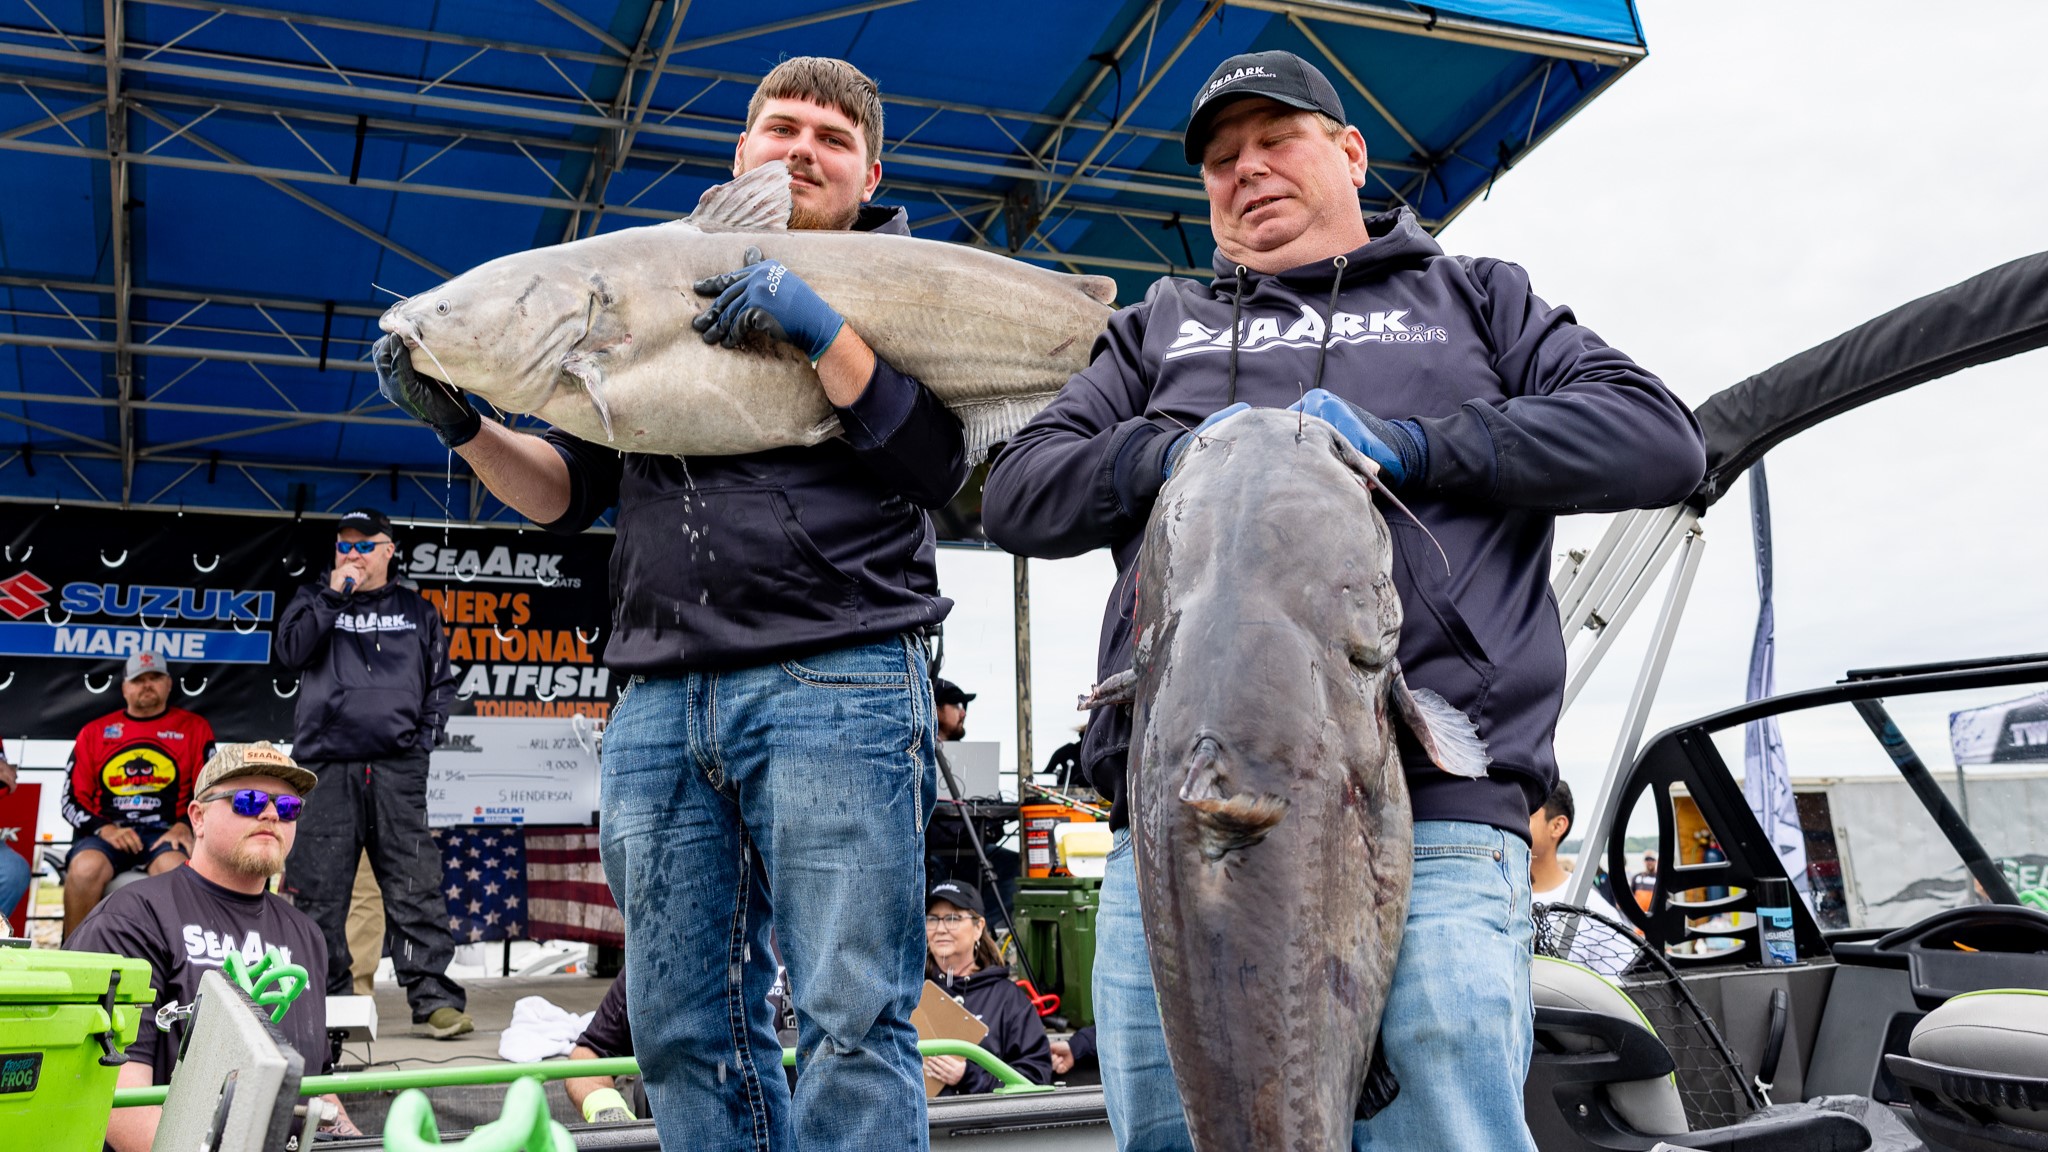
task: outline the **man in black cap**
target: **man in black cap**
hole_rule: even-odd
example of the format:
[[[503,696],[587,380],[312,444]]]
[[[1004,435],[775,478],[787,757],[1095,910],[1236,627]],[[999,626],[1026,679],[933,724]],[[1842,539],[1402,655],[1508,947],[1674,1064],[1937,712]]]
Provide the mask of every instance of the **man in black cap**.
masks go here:
[[[1022,859],[1015,850],[998,844],[1005,833],[1004,821],[991,817],[983,818],[980,825],[983,847],[996,882],[990,886],[965,825],[965,817],[951,802],[942,785],[941,796],[926,832],[926,870],[929,879],[950,878],[981,887],[984,898],[1006,910],[1014,903]],[[935,732],[940,742],[965,740],[968,704],[978,696],[945,679],[933,678]],[[995,927],[1008,927],[1006,913],[991,922]]]
[[[353,964],[375,969],[379,956],[351,957],[345,920],[360,854],[366,851],[383,897],[396,977],[408,996],[415,1025],[444,1040],[473,1030],[463,988],[445,974],[454,950],[447,922],[441,859],[425,820],[428,759],[446,724],[454,683],[439,614],[415,589],[391,578],[395,544],[389,519],[373,508],[346,512],[337,527],[335,564],[320,579],[301,588],[281,616],[276,643],[278,662],[300,673],[293,754],[323,785],[300,830],[301,848],[287,876],[286,891],[321,928],[333,961],[327,973],[326,994],[349,994]]]
[[[1458,778],[1409,760],[1416,858],[1409,917],[1381,1030],[1385,1055],[1402,1088],[1394,1102],[1355,1131],[1357,1147],[1531,1149],[1520,1100],[1531,1042],[1529,817],[1558,777],[1551,741],[1563,694],[1564,650],[1548,577],[1554,515],[1672,505],[1690,494],[1705,469],[1700,433],[1688,410],[1651,375],[1532,293],[1525,272],[1503,261],[1446,256],[1406,208],[1365,219],[1356,196],[1366,177],[1365,143],[1326,76],[1291,53],[1262,51],[1226,60],[1195,93],[1184,156],[1201,167],[1217,249],[1212,283],[1170,278],[1114,317],[1089,366],[1007,445],[988,479],[983,518],[989,538],[1016,554],[1057,558],[1109,546],[1121,575],[1130,577],[1151,508],[1189,428],[1220,424],[1251,404],[1299,411],[1326,421],[1370,459],[1449,555],[1451,578],[1426,538],[1395,517],[1395,584],[1407,610],[1398,655],[1409,684],[1433,689],[1474,718],[1494,760],[1487,778]],[[1095,711],[1080,756],[1096,787],[1112,799],[1116,839],[1101,891],[1094,989],[1107,1105],[1120,1148],[1187,1148],[1189,1139],[1166,1057],[1137,902],[1123,778],[1132,724],[1127,708]],[[1131,667],[1134,579],[1123,578],[1106,607],[1097,670],[1103,678]]]
[[[935,728],[940,741],[957,741],[966,739],[966,717],[968,705],[975,699],[977,694],[964,691],[957,684],[942,678],[934,678]]]

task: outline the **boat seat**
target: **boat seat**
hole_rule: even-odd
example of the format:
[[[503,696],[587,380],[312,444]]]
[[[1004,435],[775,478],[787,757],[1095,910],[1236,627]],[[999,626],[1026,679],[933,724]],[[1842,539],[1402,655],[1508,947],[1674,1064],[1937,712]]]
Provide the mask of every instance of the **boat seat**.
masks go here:
[[[1538,1146],[1549,1152],[1598,1149],[1613,1152],[1646,1152],[1661,1145],[1712,1152],[1858,1152],[1871,1146],[1870,1131],[1848,1115],[1816,1109],[1753,1116],[1719,1127],[1690,1129],[1673,1057],[1640,1007],[1616,980],[1572,961],[1538,954],[1530,967],[1536,1041],[1525,1096],[1525,1114]]]
[[[1655,1030],[1637,1005],[1612,980],[1581,964],[1547,956],[1536,956],[1531,967],[1532,995],[1538,1010],[1546,1008],[1591,1013],[1638,1026],[1655,1037]],[[1673,1135],[1688,1132],[1688,1124],[1672,1070],[1663,1074],[1605,1084],[1607,1099],[1618,1115],[1637,1131],[1654,1135]],[[1577,1055],[1602,1049],[1603,1041],[1592,1035],[1560,1029],[1560,1014],[1552,1013],[1549,1033],[1559,1050]]]
[[[1909,1089],[1915,1114],[1933,1147],[1970,1152],[2013,1149],[2048,1150],[2048,989],[1996,989],[1963,993],[1949,999],[1919,1022],[1908,1044],[1908,1055],[1886,1057],[1894,1076]]]

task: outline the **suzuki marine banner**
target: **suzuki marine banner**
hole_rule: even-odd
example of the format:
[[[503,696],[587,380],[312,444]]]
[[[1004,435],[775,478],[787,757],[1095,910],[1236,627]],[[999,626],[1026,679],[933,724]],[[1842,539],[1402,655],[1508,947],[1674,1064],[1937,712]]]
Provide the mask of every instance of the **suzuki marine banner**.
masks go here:
[[[277,621],[298,588],[321,578],[334,559],[334,516],[285,519],[0,505],[0,734],[69,740],[90,720],[123,706],[119,683],[128,654],[155,651],[171,662],[172,703],[205,716],[222,740],[290,739],[298,674],[274,662]],[[412,582],[441,613],[457,684],[452,715],[606,718],[617,688],[601,661],[609,611],[607,580],[611,535],[552,536],[538,531],[398,526],[399,578]]]

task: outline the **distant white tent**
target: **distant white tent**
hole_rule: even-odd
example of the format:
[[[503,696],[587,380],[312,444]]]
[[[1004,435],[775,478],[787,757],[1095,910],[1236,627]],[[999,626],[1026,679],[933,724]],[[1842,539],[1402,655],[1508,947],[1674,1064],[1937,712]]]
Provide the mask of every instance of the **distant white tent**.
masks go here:
[[[1950,719],[1951,746],[1957,765],[2007,763],[2048,762],[2048,691],[2022,699],[1977,709],[1952,713]]]

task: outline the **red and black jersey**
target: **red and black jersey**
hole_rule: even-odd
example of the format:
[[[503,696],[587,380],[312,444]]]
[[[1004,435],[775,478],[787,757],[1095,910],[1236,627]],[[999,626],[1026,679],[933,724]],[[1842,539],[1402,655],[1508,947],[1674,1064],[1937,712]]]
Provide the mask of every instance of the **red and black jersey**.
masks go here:
[[[184,819],[199,771],[213,751],[214,733],[206,719],[172,706],[156,717],[140,720],[123,710],[112,712],[85,725],[76,739],[68,771],[70,784],[61,812],[82,836],[109,824],[168,826]]]

